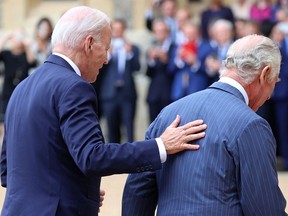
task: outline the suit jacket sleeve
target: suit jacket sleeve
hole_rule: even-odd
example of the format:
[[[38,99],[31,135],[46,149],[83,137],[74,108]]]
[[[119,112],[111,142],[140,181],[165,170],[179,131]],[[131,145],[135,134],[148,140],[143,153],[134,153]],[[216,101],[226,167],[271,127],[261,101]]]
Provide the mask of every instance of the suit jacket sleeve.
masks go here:
[[[139,46],[133,45],[132,46],[132,58],[129,60],[127,61],[130,61],[131,65],[131,70],[132,72],[139,71],[141,67],[139,56],[140,55],[140,51],[138,47]]]
[[[132,173],[153,170],[161,168],[161,164],[158,147],[156,142],[154,139],[140,142],[128,143],[120,145],[115,143],[105,144],[97,115],[96,116],[97,102],[95,91],[91,85],[83,81],[84,82],[76,82],[70,85],[66,92],[59,99],[56,103],[59,107],[57,108],[60,122],[60,127],[64,141],[73,159],[82,172],[87,175],[92,174],[102,176],[120,173]]]
[[[238,140],[239,156],[235,163],[239,166],[239,175],[237,179],[240,181],[238,185],[239,187],[240,200],[244,215],[250,216],[255,215],[261,215],[265,216],[274,215],[286,215],[285,210],[286,202],[278,186],[275,155],[276,155],[276,144],[271,130],[267,122],[262,119],[254,121],[246,128]]]
[[[129,174],[124,188],[122,200],[122,216],[129,216],[133,215],[142,216],[154,216],[157,204],[158,193],[157,190],[157,185],[155,177],[155,172],[144,172],[146,173]]]
[[[132,215],[143,216],[154,216],[157,204],[158,196],[158,192],[156,178],[156,173],[153,171],[149,172],[133,174],[130,174],[127,179],[124,189],[122,200],[122,216],[128,216]],[[146,134],[146,139],[151,139],[151,130],[155,124],[155,120],[150,126]]]

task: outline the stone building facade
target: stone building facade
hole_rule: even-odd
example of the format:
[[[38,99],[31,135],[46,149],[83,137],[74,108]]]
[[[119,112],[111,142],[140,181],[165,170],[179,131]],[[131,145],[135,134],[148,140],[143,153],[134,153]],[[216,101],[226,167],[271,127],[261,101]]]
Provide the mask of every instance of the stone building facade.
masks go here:
[[[0,0],[0,31],[4,31],[21,27],[27,29],[28,32],[32,30],[38,19],[43,16],[50,17],[54,24],[64,11],[71,7],[79,5],[85,5],[97,8],[108,14],[112,18],[116,16],[127,19],[130,28],[136,31],[145,28],[144,17],[145,10],[148,8],[152,0]],[[202,9],[208,5],[210,0],[178,0],[179,7],[189,7],[196,16]],[[226,1],[230,3],[232,1]]]

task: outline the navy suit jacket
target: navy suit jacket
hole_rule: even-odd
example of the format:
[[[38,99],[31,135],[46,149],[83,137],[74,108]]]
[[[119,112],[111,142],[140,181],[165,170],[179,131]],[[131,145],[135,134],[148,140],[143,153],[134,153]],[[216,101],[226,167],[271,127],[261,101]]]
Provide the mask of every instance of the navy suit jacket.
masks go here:
[[[154,65],[147,65],[146,75],[150,78],[150,83],[147,94],[146,99],[147,102],[152,103],[159,102],[159,101],[163,102],[167,102],[170,103],[171,101],[171,87],[173,75],[168,71],[168,64],[163,62],[158,59],[157,58]],[[172,52],[175,48],[176,45],[172,42],[167,52],[168,57],[169,61],[173,61],[172,57]]]
[[[232,11],[231,8],[221,5],[219,9],[217,10],[215,10],[211,8],[205,9],[207,10],[202,11],[201,16],[201,34],[204,39],[209,39],[209,35],[208,31],[209,29],[209,25],[213,23],[215,21],[219,19],[225,19],[231,22],[232,23],[234,23],[234,16]]]
[[[134,76],[135,72],[140,70],[140,62],[139,58],[140,52],[139,48],[135,45],[132,45],[132,49],[133,57],[129,59],[126,59],[125,69],[124,70],[123,75],[123,79],[124,83],[123,88],[124,96],[125,100],[132,101],[136,101],[137,97],[137,93],[135,85]],[[109,63],[103,67],[101,71],[102,75],[100,86],[100,100],[107,101],[113,101],[117,95],[117,91],[119,91],[114,84],[115,83],[115,79],[116,73],[118,70],[118,63],[117,65],[118,60],[113,57],[109,60]]]
[[[284,100],[284,101],[288,99],[288,52],[287,48],[288,38],[287,40],[283,40],[283,41],[280,46],[281,55],[282,57],[281,62],[281,66],[279,78],[280,78],[280,82],[276,83],[273,95],[272,94],[272,99],[277,100],[279,101]]]
[[[193,69],[193,65],[189,64],[188,63],[184,61],[184,64],[182,68],[179,68],[176,64],[174,60],[173,61],[171,60],[168,67],[169,72],[173,74],[172,88],[171,97],[172,101],[174,101],[183,97],[187,95],[204,89],[208,87],[208,77],[205,70],[203,62],[204,59],[207,51],[202,40],[197,45],[197,60],[199,65],[198,65],[197,69]],[[171,59],[176,59],[176,58],[178,54],[178,47],[174,46],[176,47],[173,47],[172,55]],[[183,78],[185,74],[189,76],[188,85],[187,90],[183,84]]]
[[[266,121],[260,117],[247,106],[241,93],[235,88],[225,83],[217,82],[207,89],[185,97],[167,106],[147,130],[147,138],[155,137],[160,134],[177,113],[181,116],[181,124],[197,119],[203,119],[208,126],[205,138],[195,141],[202,147],[197,151],[188,151],[168,157],[161,170],[140,174],[130,174],[128,178],[124,189],[122,210],[123,216],[153,216],[157,205],[157,216],[185,216],[189,215],[214,216],[243,216],[261,216],[285,215],[286,202],[278,186],[277,174],[275,166],[275,152],[276,144],[270,127]]]
[[[157,144],[155,140],[145,141],[140,146],[137,142],[120,145],[116,144],[105,144],[96,111],[97,103],[94,88],[81,77],[77,75],[70,65],[59,56],[51,55],[41,67],[17,86],[9,102],[5,119],[5,134],[1,158],[1,185],[7,187],[6,195],[1,215],[34,216],[49,216],[53,215],[70,216],[76,215],[91,216],[98,215],[99,203],[99,191],[101,176],[119,173],[139,172],[147,170],[159,169],[161,165]]]

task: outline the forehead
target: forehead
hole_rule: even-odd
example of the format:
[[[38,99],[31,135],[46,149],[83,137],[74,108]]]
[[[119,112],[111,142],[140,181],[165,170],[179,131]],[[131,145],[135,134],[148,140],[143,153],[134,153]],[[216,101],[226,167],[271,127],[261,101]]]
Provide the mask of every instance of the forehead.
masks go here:
[[[153,30],[156,31],[168,31],[167,25],[163,22],[157,22],[159,23],[155,23],[154,27],[153,25]]]
[[[125,24],[123,22],[119,21],[114,21],[112,24],[112,29],[124,29],[125,28]]]

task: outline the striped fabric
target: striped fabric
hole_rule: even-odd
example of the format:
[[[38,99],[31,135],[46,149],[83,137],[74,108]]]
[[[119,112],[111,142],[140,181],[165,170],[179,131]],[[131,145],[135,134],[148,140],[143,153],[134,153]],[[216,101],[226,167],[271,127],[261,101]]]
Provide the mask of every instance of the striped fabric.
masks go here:
[[[267,122],[250,109],[245,103],[242,95],[237,89],[225,83],[216,82],[206,90],[190,95],[177,101],[166,107],[148,129],[146,134],[147,138],[160,136],[163,131],[173,120],[178,113],[181,117],[181,125],[196,119],[203,119],[208,126],[205,138],[195,141],[202,147],[197,151],[187,151],[168,157],[161,171],[129,175],[124,190],[122,212],[123,216],[153,216],[157,205],[157,216],[185,216],[189,215],[202,216],[277,216],[286,215],[285,210],[286,202],[278,186],[275,155],[276,145],[271,129]]]

